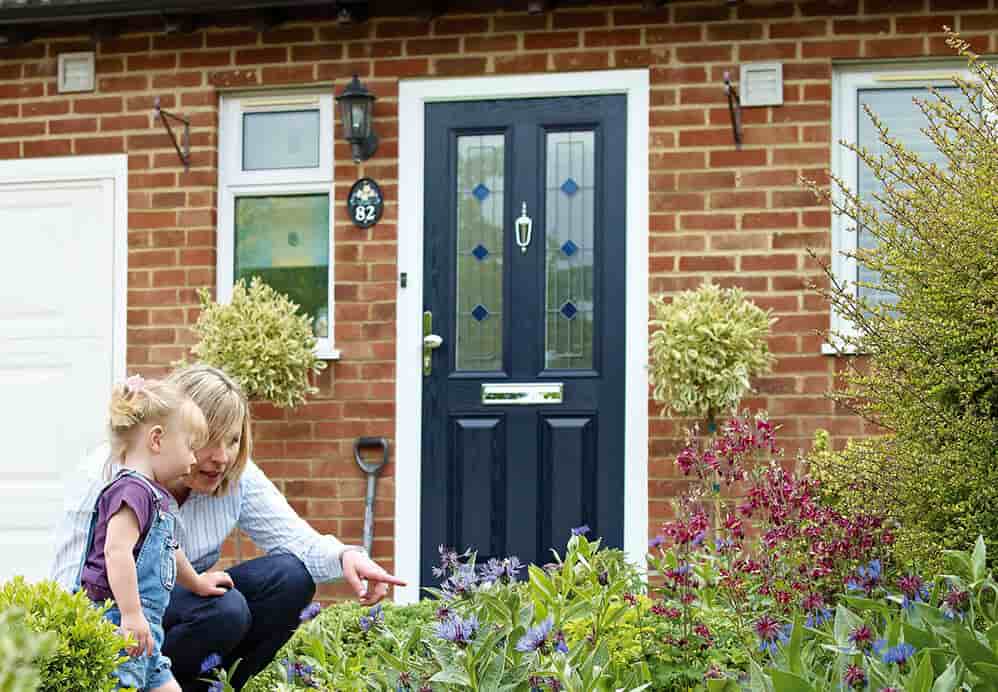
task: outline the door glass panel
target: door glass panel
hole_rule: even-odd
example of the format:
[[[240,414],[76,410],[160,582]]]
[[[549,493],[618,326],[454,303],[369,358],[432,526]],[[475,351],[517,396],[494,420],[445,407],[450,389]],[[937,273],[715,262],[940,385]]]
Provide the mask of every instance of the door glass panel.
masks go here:
[[[547,369],[593,369],[595,179],[594,132],[549,132],[546,144],[546,260],[545,264],[546,310],[545,364]]]
[[[319,110],[314,110],[247,113],[243,117],[243,169],[247,171],[298,168],[314,168],[319,166]]]
[[[457,326],[457,370],[493,371],[502,369],[503,279],[503,211],[505,204],[504,174],[505,170],[505,136],[501,134],[489,135],[468,135],[457,138],[457,313],[454,322]]]
[[[245,279],[248,284],[252,276],[258,276],[266,283],[298,304],[300,312],[313,318],[313,331],[317,338],[329,338],[329,285],[330,223],[328,194],[255,197],[240,197],[235,199],[235,280]]]
[[[458,136],[457,186],[456,309],[456,369],[467,371],[501,371],[503,358],[503,270],[504,160],[504,134]]]

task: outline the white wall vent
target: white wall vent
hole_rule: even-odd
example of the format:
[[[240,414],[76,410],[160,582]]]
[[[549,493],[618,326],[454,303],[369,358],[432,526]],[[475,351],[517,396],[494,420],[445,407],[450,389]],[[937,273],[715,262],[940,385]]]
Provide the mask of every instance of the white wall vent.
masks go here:
[[[739,98],[741,106],[770,106],[783,104],[783,86],[782,63],[773,62],[741,64],[740,71]]]
[[[63,53],[58,56],[58,93],[95,91],[95,54],[91,52],[78,52],[76,53]]]

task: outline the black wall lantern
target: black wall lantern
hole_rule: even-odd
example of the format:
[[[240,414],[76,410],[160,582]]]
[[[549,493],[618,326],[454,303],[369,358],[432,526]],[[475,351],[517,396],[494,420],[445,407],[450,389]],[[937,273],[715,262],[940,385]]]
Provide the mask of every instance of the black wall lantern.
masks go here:
[[[378,138],[372,131],[373,103],[376,98],[361,83],[355,74],[352,80],[336,99],[340,106],[345,138],[351,143],[354,163],[358,163],[371,157],[377,151]]]

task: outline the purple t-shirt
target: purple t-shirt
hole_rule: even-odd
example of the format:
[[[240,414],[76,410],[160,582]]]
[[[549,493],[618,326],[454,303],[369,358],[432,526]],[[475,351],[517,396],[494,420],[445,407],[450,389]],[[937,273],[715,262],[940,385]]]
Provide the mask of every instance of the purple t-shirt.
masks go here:
[[[87,554],[81,577],[81,585],[92,600],[99,602],[113,597],[108,580],[106,562],[104,553],[108,522],[125,504],[137,515],[140,528],[140,535],[133,551],[133,557],[137,559],[157,509],[156,499],[148,486],[141,480],[130,475],[123,475],[112,483],[99,498],[97,506],[98,516],[94,530],[93,541]],[[165,502],[167,491],[150,479],[149,482],[161,492]]]

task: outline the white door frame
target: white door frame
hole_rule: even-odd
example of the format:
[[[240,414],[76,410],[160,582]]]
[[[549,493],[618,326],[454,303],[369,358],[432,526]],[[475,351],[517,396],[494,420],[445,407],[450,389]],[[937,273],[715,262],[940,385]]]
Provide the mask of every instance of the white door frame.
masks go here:
[[[112,376],[116,379],[124,379],[126,368],[127,289],[128,243],[127,237],[128,217],[128,158],[126,154],[54,157],[0,160],[0,184],[62,183],[80,181],[109,180],[113,182],[113,271]]]
[[[435,102],[616,94],[627,96],[627,145],[626,266],[627,294],[626,317],[625,426],[624,547],[627,558],[643,567],[647,551],[648,521],[648,391],[647,379],[648,267],[648,228],[649,74],[647,70],[612,70],[606,71],[467,78],[403,80],[399,87],[399,155],[398,272],[406,274],[406,286],[397,290],[396,336],[395,573],[409,584],[395,591],[396,602],[409,603],[418,600],[420,575],[422,372],[423,252],[425,104]]]

